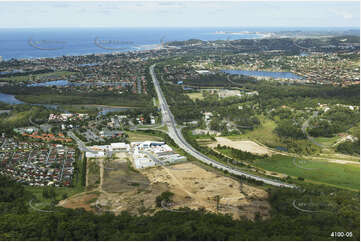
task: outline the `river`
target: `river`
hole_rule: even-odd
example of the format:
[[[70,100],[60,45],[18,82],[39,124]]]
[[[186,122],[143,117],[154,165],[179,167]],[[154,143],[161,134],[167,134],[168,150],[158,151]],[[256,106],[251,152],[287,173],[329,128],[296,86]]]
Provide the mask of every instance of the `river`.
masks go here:
[[[9,104],[22,104],[25,103],[15,98],[15,96],[13,95],[8,94],[0,93],[0,102],[3,102]]]

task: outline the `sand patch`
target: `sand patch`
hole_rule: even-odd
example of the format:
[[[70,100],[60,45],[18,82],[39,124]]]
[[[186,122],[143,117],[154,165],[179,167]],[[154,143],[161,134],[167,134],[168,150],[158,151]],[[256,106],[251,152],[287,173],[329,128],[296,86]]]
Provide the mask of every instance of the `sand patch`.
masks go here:
[[[209,144],[209,147],[213,148],[217,146],[218,144],[222,146],[227,146],[244,151],[246,151],[252,153],[262,155],[266,155],[264,154],[271,155],[273,152],[271,150],[252,141],[247,140],[239,141],[234,141],[224,137],[216,137],[217,141],[212,143],[213,144]]]
[[[263,218],[268,218],[270,206],[266,200],[268,195],[267,192],[259,188],[253,187],[245,184],[241,184],[234,179],[216,174],[191,163],[184,163],[171,166],[170,168],[166,167],[160,167],[142,171],[143,174],[147,176],[151,183],[164,183],[168,184],[169,190],[175,194],[173,199],[174,203],[173,209],[184,207],[195,209],[203,208],[209,211],[225,214],[227,213],[232,214],[233,218],[237,219],[241,217],[246,217],[253,220],[258,211]],[[217,207],[217,197],[219,198]],[[170,169],[172,167],[177,169]]]

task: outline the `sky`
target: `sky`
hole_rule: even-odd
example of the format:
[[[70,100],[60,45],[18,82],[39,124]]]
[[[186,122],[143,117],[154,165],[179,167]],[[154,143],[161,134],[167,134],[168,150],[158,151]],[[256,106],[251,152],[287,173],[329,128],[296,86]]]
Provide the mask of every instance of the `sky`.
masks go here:
[[[72,2],[68,1],[62,2],[24,2],[0,1],[0,28],[23,28],[34,27],[43,28],[66,27],[227,27],[346,27],[354,27],[359,28],[360,22],[360,2],[333,2],[324,1],[316,2],[274,2],[270,1],[252,2],[219,1],[205,2],[156,1],[108,2]]]

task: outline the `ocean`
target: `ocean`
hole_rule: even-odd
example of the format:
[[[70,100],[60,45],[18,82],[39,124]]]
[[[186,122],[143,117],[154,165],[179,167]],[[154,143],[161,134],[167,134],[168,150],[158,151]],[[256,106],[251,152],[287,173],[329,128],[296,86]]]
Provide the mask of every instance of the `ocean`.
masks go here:
[[[3,60],[15,59],[69,56],[103,53],[121,52],[141,50],[156,48],[163,42],[176,41],[181,41],[191,39],[199,39],[207,41],[216,40],[231,40],[245,38],[259,38],[263,35],[253,34],[228,34],[217,33],[217,31],[242,31],[242,29],[236,28],[62,28],[42,29],[0,29],[0,55]]]
[[[0,55],[3,60],[29,58],[34,58],[83,55],[89,54],[104,53],[121,52],[141,50],[156,48],[163,42],[178,41],[182,41],[192,39],[200,39],[206,41],[262,38],[263,34],[254,34],[256,31],[262,33],[295,30],[318,30],[313,28],[291,28],[252,27],[246,28],[214,27],[212,28],[50,28],[36,28],[0,29]]]

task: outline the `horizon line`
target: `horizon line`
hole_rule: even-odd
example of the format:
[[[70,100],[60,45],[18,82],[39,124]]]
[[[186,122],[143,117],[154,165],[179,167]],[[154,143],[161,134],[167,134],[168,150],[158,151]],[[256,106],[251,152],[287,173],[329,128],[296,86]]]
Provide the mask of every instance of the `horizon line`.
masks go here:
[[[22,29],[37,28],[42,29],[57,28],[112,28],[356,28],[360,29],[360,26],[20,26],[16,27],[0,27],[0,29]]]

